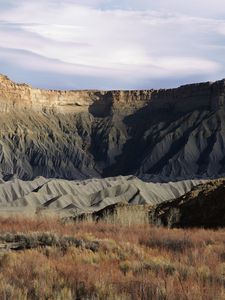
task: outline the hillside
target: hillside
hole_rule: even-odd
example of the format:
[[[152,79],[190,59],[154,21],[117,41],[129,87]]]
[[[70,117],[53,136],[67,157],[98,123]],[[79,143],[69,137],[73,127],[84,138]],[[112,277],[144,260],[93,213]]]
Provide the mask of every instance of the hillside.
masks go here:
[[[6,213],[21,213],[33,216],[39,213],[44,214],[55,213],[62,217],[77,217],[86,214],[90,214],[97,213],[109,207],[122,203],[129,205],[147,205],[152,206],[167,200],[176,198],[191,190],[195,186],[203,182],[199,180],[190,180],[171,183],[151,183],[144,182],[133,176],[100,179],[92,179],[81,181],[71,181],[59,179],[48,179],[40,177],[32,181],[24,181],[17,179],[0,184],[0,213],[4,215]]]
[[[225,226],[225,178],[221,179],[213,180],[203,183],[195,187],[190,191],[174,200],[167,201],[158,205],[152,213],[152,217],[155,223],[171,227],[197,227],[216,228]]]
[[[225,172],[225,111],[224,107],[225,87],[225,80],[183,86],[176,89],[160,90],[124,91],[56,91],[35,89],[25,84],[16,84],[2,74],[0,81],[0,177],[5,180],[15,177],[25,180],[31,180],[38,176],[43,176],[49,178],[78,179],[135,174],[140,177],[147,179],[155,177],[159,180],[171,180],[205,177],[222,176]]]

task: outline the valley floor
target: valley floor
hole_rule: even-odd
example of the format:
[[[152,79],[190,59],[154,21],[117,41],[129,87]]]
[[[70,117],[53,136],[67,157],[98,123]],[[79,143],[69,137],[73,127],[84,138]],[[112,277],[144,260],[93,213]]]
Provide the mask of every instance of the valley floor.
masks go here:
[[[86,221],[78,223],[65,223],[54,217],[45,218],[41,217],[30,218],[16,217],[0,217],[0,299],[56,299],[60,300],[81,299],[175,299],[225,299],[225,229],[217,230],[217,231],[198,229],[187,230],[158,228],[145,224],[118,225],[111,222],[98,222]]]

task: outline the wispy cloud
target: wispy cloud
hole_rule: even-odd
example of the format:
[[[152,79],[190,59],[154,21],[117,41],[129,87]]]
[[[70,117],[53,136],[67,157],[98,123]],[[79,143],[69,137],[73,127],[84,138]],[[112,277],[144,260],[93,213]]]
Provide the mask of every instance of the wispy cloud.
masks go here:
[[[101,88],[147,88],[165,85],[169,86],[191,81],[222,78],[225,66],[224,50],[225,20],[221,14],[221,8],[225,7],[223,1],[215,0],[213,8],[209,1],[209,7],[199,14],[194,10],[208,1],[191,1],[194,5],[188,4],[180,5],[181,1],[174,0],[142,1],[103,1],[99,0],[93,1],[52,0],[28,1],[23,0],[19,2],[11,0],[7,2],[0,2],[0,56],[0,62],[4,60],[4,70],[18,80],[25,80],[44,87],[54,87],[54,77],[70,78],[70,84],[61,83],[60,88],[88,88],[92,87]],[[42,83],[41,79],[42,74],[51,74],[51,80],[47,81],[45,75]],[[151,6],[148,2],[154,2]]]

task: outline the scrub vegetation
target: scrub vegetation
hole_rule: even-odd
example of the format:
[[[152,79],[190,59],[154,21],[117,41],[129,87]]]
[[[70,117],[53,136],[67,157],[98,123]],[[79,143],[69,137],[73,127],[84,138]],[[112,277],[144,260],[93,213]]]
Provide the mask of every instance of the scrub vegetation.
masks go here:
[[[171,229],[154,227],[148,224],[119,224],[102,221],[98,222],[89,221],[64,223],[59,219],[52,217],[43,217],[29,218],[28,217],[0,217],[0,299],[55,299],[59,300],[86,299],[173,299],[225,299],[225,230],[184,229]]]

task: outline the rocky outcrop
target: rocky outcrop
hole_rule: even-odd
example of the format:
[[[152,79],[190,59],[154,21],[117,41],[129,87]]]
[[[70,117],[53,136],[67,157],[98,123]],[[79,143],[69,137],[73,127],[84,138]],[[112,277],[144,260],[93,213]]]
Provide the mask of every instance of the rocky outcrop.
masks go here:
[[[195,84],[185,85],[175,89],[159,90],[152,93],[152,99],[151,105],[153,110],[166,110],[172,112],[192,112],[198,109],[216,109],[224,105],[225,93],[225,80],[214,82],[210,82]]]
[[[152,219],[154,223],[159,224],[170,227],[195,227],[216,228],[225,226],[225,179],[212,180],[202,184],[195,187],[189,192],[182,196],[174,200],[167,201],[159,205],[155,208],[151,214]]]
[[[67,113],[68,112],[72,113],[86,110],[87,111],[89,107],[98,96],[95,93],[87,91],[61,91],[45,90],[35,89],[28,85],[24,84],[16,84],[7,77],[2,75],[0,78],[0,112],[9,112],[13,109],[18,110],[30,110],[37,111],[50,112],[54,111]]]
[[[27,110],[61,113],[73,113],[86,112],[90,110],[92,114],[102,116],[108,115],[114,107],[116,109],[119,105],[135,109],[139,108],[146,104],[150,99],[151,95],[151,91],[96,91],[92,90],[74,91],[46,90],[37,89],[25,84],[17,84],[13,82],[6,76],[0,74],[0,112],[9,112],[13,110]]]
[[[82,179],[87,178],[134,174],[148,180],[155,177],[159,180],[176,180],[180,178],[213,177],[222,176],[225,172],[225,109],[224,105],[225,89],[225,80],[182,86],[176,89],[160,90],[124,91],[60,91],[35,89],[28,85],[14,83],[2,74],[0,81],[0,178],[7,180],[14,176],[27,180],[32,179],[39,175],[67,179]]]
[[[121,110],[125,110],[125,114],[133,113],[135,111],[149,105],[152,110],[163,110],[177,112],[186,112],[193,111],[197,109],[215,109],[224,105],[225,91],[225,79],[214,83],[210,82],[188,85],[173,89],[147,90],[115,91],[84,90],[82,91],[76,90],[72,91],[46,90],[37,89],[25,84],[17,84],[13,82],[6,76],[0,74],[0,112],[8,112],[13,109],[24,109],[29,110],[68,113],[75,113],[83,111],[89,111],[93,114],[100,117],[109,115],[114,111]]]

